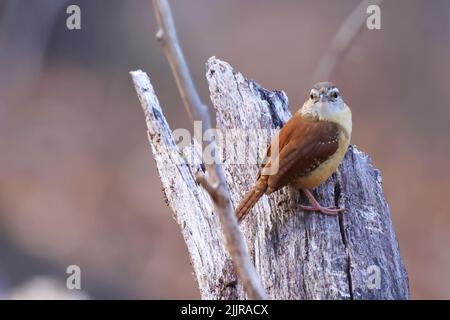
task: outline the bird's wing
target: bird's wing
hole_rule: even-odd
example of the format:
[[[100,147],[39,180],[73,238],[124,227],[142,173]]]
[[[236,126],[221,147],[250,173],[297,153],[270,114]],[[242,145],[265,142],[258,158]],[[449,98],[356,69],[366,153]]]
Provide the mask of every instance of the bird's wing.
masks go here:
[[[302,117],[296,113],[279,132],[279,155],[275,159],[271,160],[269,165],[273,165],[274,161],[278,161],[278,170],[269,176],[268,181],[268,194],[283,187],[296,178],[303,176],[314,170],[322,163],[335,153],[338,148],[339,127],[332,122],[318,121]],[[271,145],[268,150],[269,158],[275,148]]]

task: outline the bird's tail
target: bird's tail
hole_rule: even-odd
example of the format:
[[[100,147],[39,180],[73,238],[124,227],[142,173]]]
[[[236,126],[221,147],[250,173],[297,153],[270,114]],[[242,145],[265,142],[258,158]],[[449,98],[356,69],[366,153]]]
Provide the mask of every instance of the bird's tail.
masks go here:
[[[265,192],[267,188],[267,177],[263,176],[259,178],[255,185],[251,190],[247,192],[243,199],[241,200],[239,205],[236,210],[236,216],[239,222],[241,222]]]

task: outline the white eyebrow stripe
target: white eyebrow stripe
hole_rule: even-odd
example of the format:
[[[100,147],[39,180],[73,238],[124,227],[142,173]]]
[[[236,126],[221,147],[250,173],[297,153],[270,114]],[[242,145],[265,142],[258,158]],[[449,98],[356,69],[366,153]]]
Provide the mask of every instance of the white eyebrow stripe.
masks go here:
[[[339,92],[338,88],[335,87],[331,89],[330,92],[335,92],[339,93]]]

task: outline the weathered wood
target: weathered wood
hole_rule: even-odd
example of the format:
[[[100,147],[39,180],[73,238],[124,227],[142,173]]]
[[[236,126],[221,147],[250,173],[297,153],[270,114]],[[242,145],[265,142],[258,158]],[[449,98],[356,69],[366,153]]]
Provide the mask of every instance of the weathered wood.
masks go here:
[[[407,274],[401,259],[387,204],[383,195],[380,172],[374,169],[368,156],[351,145],[337,173],[315,191],[318,200],[325,205],[345,205],[346,212],[336,217],[304,212],[297,208],[298,203],[307,201],[299,191],[289,187],[268,196],[263,196],[241,225],[257,270],[268,295],[274,299],[407,299],[409,295]],[[149,139],[167,200],[182,231],[196,276],[202,297],[206,299],[241,299],[246,298],[234,272],[230,259],[224,247],[218,217],[214,214],[212,204],[208,195],[196,182],[194,177],[197,170],[201,170],[201,149],[197,142],[180,149],[177,145],[148,78],[145,73],[137,71],[132,73],[136,89],[146,116]],[[260,129],[267,129],[270,134],[265,139],[269,142],[271,137],[290,117],[286,94],[266,90],[254,82],[246,79],[228,64],[213,57],[208,60],[206,74],[219,129],[245,129],[245,134],[233,134],[233,144],[225,146],[238,154],[245,152],[256,152],[256,141],[262,137]],[[224,157],[224,168],[233,203],[236,207],[243,194],[253,185],[259,168],[258,164],[237,164]],[[380,287],[377,288],[376,277],[380,270]]]
[[[201,171],[196,171],[196,180],[208,193],[212,200],[215,214],[219,217],[221,228],[223,232],[225,246],[232,260],[233,267],[249,299],[264,300],[268,298],[255,269],[248,251],[245,238],[240,229],[231,200],[228,187],[226,183],[224,171],[219,161],[214,160],[217,156],[215,139],[210,139],[209,148],[212,161],[203,158],[206,174]],[[204,131],[208,140],[208,133],[213,130],[210,113],[207,106],[203,104],[196,89],[178,39],[176,30],[168,0],[153,0],[153,5],[159,27],[156,37],[161,43],[173,74],[185,108],[192,121],[197,120],[201,121],[200,135]]]

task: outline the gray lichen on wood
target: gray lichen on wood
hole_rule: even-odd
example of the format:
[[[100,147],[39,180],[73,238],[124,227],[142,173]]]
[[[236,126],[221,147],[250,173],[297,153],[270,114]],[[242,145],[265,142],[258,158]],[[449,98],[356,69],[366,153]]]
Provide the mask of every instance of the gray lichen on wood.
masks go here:
[[[241,226],[247,240],[247,244],[264,287],[271,299],[405,299],[409,297],[408,279],[399,251],[388,208],[382,190],[380,173],[372,165],[368,156],[351,146],[337,172],[314,192],[320,202],[327,205],[343,205],[346,209],[344,214],[334,217],[304,212],[296,207],[301,202],[306,204],[306,199],[298,190],[288,187],[269,196],[263,196]],[[180,149],[177,145],[147,75],[140,71],[134,71],[132,76],[141,104],[145,112],[149,139],[167,201],[180,227],[187,246],[202,298],[207,299],[244,299],[245,295],[235,275],[229,256],[224,247],[220,225],[208,194],[195,182],[195,173],[201,169],[201,148],[195,141],[190,145]],[[244,129],[246,134],[233,137],[236,146],[256,147],[251,142],[261,139],[261,129],[268,129],[267,144],[271,137],[290,117],[287,98],[284,92],[266,90],[256,83],[245,78],[228,64],[213,57],[208,60],[206,76],[209,84],[211,99],[215,109],[218,129]],[[255,181],[259,168],[258,164],[235,164],[225,158],[223,164],[234,207]],[[370,281],[376,276],[380,272],[380,287],[371,285]],[[233,152],[245,152],[238,148]]]

